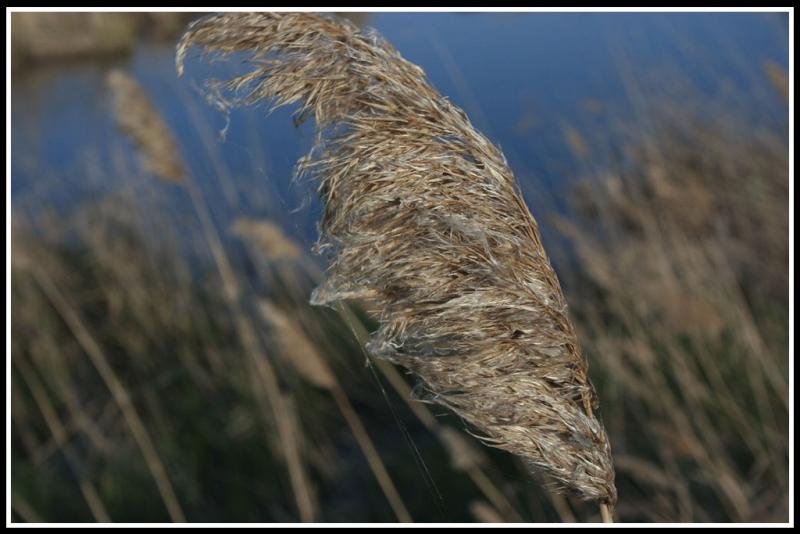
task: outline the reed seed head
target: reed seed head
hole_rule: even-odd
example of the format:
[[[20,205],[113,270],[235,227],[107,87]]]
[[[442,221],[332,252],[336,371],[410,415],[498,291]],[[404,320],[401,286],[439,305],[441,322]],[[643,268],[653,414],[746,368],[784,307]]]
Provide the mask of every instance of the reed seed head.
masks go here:
[[[334,374],[321,354],[296,323],[275,305],[267,300],[260,300],[259,305],[260,313],[272,330],[274,339],[280,349],[279,353],[305,380],[325,390],[330,390],[337,384]]]
[[[224,106],[266,102],[273,107],[299,103],[298,118],[314,117],[319,136],[311,153],[299,162],[298,173],[317,179],[324,208],[318,250],[329,253],[332,261],[326,281],[312,294],[312,304],[328,304],[344,298],[362,298],[381,324],[366,347],[373,357],[385,358],[414,372],[421,380],[428,400],[448,407],[470,425],[486,444],[511,452],[585,498],[612,504],[617,500],[607,433],[595,415],[596,400],[559,283],[542,245],[537,225],[525,204],[501,150],[473,128],[465,114],[430,86],[421,68],[408,62],[374,31],[363,31],[346,21],[311,14],[229,13],[203,19],[190,26],[177,47],[177,67],[180,74],[187,51],[197,44],[207,54],[242,53],[251,70],[228,81],[209,81],[208,86]]]
[[[140,85],[130,75],[116,68],[107,75],[106,81],[112,95],[114,114],[120,129],[130,136],[136,145],[143,165],[146,169],[158,178],[168,182],[180,183],[186,181],[186,172],[175,140],[160,114],[153,105]]]
[[[464,435],[453,428],[446,426],[442,426],[438,431],[440,439],[447,450],[453,467],[461,471],[468,471],[482,465],[485,459],[479,450]]]
[[[302,253],[296,244],[284,234],[280,228],[270,221],[246,218],[239,218],[233,223],[232,232],[239,237],[248,241],[267,261],[297,261],[302,259]]]

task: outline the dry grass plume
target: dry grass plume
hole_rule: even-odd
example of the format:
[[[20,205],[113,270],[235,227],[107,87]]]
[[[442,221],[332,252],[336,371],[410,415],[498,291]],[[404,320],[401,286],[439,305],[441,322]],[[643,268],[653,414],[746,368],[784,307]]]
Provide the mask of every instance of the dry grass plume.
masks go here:
[[[168,127],[139,84],[125,72],[117,69],[112,71],[107,75],[106,80],[113,98],[114,116],[120,129],[130,136],[136,145],[143,167],[156,176],[166,181],[180,183],[186,181],[186,171],[177,144]]]
[[[189,27],[178,45],[176,62],[180,74],[189,48],[199,45],[205,54],[243,54],[251,71],[232,80],[207,82],[224,106],[268,102],[272,108],[288,104],[300,104],[299,119],[314,117],[318,133],[316,147],[299,164],[298,173],[317,179],[324,208],[318,249],[329,253],[332,260],[327,279],[311,296],[314,304],[329,304],[343,299],[360,298],[381,324],[366,346],[373,357],[388,359],[414,372],[424,383],[428,399],[456,412],[488,444],[521,456],[534,468],[585,498],[612,504],[617,500],[607,432],[594,414],[597,402],[558,281],[542,245],[537,224],[523,200],[501,150],[473,128],[465,114],[430,86],[421,68],[408,62],[375,32],[361,29],[346,21],[310,14],[231,13],[207,17]]]

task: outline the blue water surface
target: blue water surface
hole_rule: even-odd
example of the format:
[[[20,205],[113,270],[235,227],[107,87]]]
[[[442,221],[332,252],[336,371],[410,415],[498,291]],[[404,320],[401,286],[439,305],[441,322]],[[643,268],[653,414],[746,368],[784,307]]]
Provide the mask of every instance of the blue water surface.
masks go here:
[[[772,91],[762,71],[766,61],[788,68],[788,15],[769,13],[372,13],[360,22],[376,29],[407,58],[423,68],[436,88],[466,111],[474,125],[502,148],[533,212],[552,209],[577,171],[574,150],[566,140],[565,131],[579,131],[590,146],[607,141],[610,124],[640,120],[644,101],[660,93],[687,89],[704,98],[722,98],[735,93],[737,110],[767,122],[785,121],[786,109]],[[320,208],[311,184],[291,184],[294,162],[311,148],[314,124],[292,125],[292,109],[280,110],[267,117],[264,108],[237,109],[227,118],[205,102],[198,88],[205,77],[224,77],[236,72],[237,65],[205,62],[190,54],[185,78],[176,78],[173,44],[141,44],[131,57],[108,62],[87,62],[47,67],[14,81],[12,88],[12,206],[27,210],[43,206],[65,207],[118,190],[137,168],[130,144],[115,128],[103,77],[112,66],[127,69],[143,86],[178,139],[184,159],[205,192],[215,217],[222,228],[238,215],[266,216],[277,220],[296,238],[309,245],[316,239]],[[600,164],[606,152],[591,149],[587,157]]]

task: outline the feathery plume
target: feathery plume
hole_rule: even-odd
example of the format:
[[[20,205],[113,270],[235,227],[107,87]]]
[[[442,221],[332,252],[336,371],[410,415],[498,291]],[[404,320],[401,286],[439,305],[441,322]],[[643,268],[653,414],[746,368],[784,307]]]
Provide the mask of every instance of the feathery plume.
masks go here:
[[[229,13],[207,17],[190,26],[178,45],[176,63],[180,75],[188,49],[197,44],[207,54],[242,53],[251,71],[228,81],[209,81],[207,86],[223,107],[264,102],[274,107],[299,103],[298,120],[313,116],[318,131],[316,147],[298,163],[298,174],[317,178],[324,207],[318,251],[328,251],[332,260],[326,281],[312,293],[313,304],[329,304],[345,298],[362,298],[381,325],[366,346],[371,355],[403,365],[421,379],[429,401],[448,407],[471,425],[485,443],[518,455],[565,487],[610,506],[617,500],[607,433],[593,413],[597,405],[560,286],[543,247],[536,222],[528,210],[502,153],[472,126],[465,114],[429,85],[421,68],[408,62],[374,31],[362,31],[347,21],[311,14]]]
[[[299,261],[303,256],[297,245],[283,233],[281,229],[271,221],[245,218],[238,218],[231,227],[234,234],[252,243],[264,257],[267,261]]]
[[[136,145],[143,165],[151,173],[164,181],[179,183],[186,181],[186,174],[183,162],[180,157],[178,147],[169,129],[139,84],[124,71],[115,68],[107,75],[106,82],[112,94],[114,109],[114,115],[120,129],[130,136]]]
[[[334,375],[324,358],[297,325],[269,300],[259,300],[259,309],[266,322],[276,331],[275,340],[280,349],[279,354],[289,362],[304,379],[318,387],[329,391],[334,387],[336,380]]]
[[[481,466],[484,462],[484,457],[463,434],[451,427],[443,426],[438,431],[439,437],[447,450],[453,467],[461,471],[468,471],[473,468]]]

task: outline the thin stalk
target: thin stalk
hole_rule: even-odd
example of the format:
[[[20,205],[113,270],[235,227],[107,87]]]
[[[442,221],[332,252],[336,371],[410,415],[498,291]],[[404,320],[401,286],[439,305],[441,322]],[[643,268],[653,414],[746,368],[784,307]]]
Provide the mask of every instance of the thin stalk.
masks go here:
[[[379,454],[355,410],[344,391],[337,383],[331,390],[332,396],[345,419],[366,458],[373,473],[395,514],[401,522],[409,523],[413,521],[407,509],[381,459]]]
[[[238,305],[241,293],[235,274],[226,254],[202,194],[189,177],[184,184],[200,221],[208,244],[210,248],[222,282],[225,298],[234,317],[237,330],[246,352],[251,358],[266,393],[278,431],[285,458],[296,503],[300,517],[303,522],[310,522],[314,520],[315,512],[309,489],[310,485],[302,465],[302,459],[297,448],[293,446],[292,429],[286,415],[286,409],[276,374],[268,358],[260,349],[255,327]]]
[[[153,442],[134,405],[129,394],[109,363],[98,342],[94,339],[77,310],[69,303],[44,270],[36,265],[35,262],[30,262],[30,269],[37,283],[87,355],[111,394],[141,451],[170,517],[173,522],[186,522],[185,516]]]
[[[301,376],[309,382],[331,394],[338,408],[352,432],[360,449],[365,457],[371,470],[399,521],[406,522],[413,521],[364,425],[332,370],[307,337],[288,317],[269,303],[263,302],[260,308],[264,320],[274,329],[283,355]]]
[[[92,515],[97,522],[110,523],[111,519],[92,481],[82,479],[79,470],[79,463],[77,454],[69,442],[69,435],[56,410],[49,398],[44,386],[38,378],[33,368],[22,358],[12,358],[12,362],[21,374],[33,397],[57,446],[61,448],[68,465],[79,485],[81,492]]]

